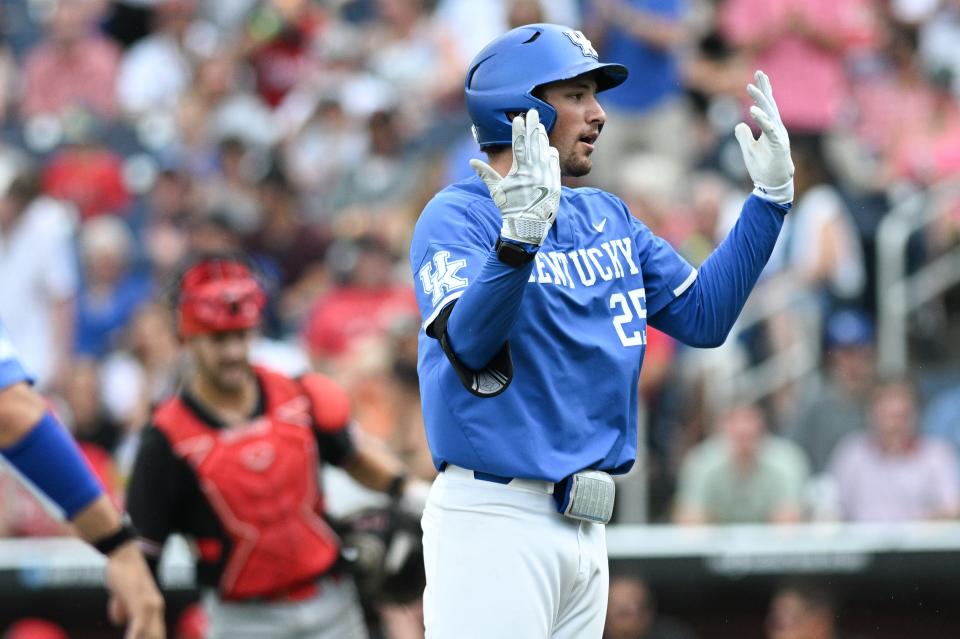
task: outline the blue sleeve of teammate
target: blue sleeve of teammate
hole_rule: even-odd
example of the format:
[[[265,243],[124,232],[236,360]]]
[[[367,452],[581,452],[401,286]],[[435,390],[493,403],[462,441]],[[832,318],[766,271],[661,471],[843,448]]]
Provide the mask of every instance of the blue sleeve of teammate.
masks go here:
[[[724,342],[767,261],[776,242],[789,206],[779,205],[751,194],[744,204],[739,220],[726,238],[713,252],[700,268],[696,279],[688,289],[649,319],[649,324],[692,347],[716,347]]]
[[[468,368],[475,371],[483,369],[504,345],[515,321],[535,261],[520,267],[513,267],[502,262],[497,258],[496,253],[491,251],[477,276],[458,300],[447,325],[447,332],[451,346],[459,361]]]
[[[103,494],[103,488],[93,474],[68,431],[49,411],[40,420],[29,433],[12,446],[0,450],[3,455],[12,465],[21,474],[38,488],[63,510],[67,518],[71,519],[82,510]]]

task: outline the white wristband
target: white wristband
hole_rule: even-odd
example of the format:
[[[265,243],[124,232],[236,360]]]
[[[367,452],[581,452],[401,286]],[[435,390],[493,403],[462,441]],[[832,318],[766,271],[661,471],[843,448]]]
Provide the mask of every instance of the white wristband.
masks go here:
[[[780,204],[786,204],[792,202],[794,195],[794,180],[792,178],[785,183],[777,187],[771,187],[755,184],[754,194],[761,198]]]

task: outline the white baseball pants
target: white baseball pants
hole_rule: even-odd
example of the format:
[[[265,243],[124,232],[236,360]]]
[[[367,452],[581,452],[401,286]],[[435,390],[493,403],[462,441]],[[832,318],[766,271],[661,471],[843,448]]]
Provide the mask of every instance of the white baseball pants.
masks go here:
[[[475,479],[471,471],[449,466],[433,483],[422,519],[427,584],[424,596],[426,639],[601,639],[605,620],[609,577],[605,533],[603,525],[570,520],[557,512],[551,493],[551,483],[515,479],[507,485]]]

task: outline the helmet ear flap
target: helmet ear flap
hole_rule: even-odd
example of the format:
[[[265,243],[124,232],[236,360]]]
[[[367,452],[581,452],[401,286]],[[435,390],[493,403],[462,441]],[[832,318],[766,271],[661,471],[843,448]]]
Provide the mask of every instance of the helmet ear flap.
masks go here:
[[[523,97],[524,106],[500,110],[495,118],[500,136],[491,140],[492,136],[488,129],[485,134],[477,124],[471,125],[471,131],[475,140],[480,144],[482,150],[486,150],[490,147],[497,146],[510,146],[512,142],[512,121],[515,116],[524,116],[529,109],[536,109],[546,132],[550,134],[557,118],[557,113],[554,107],[534,94],[535,89]],[[506,102],[506,97],[501,101]]]

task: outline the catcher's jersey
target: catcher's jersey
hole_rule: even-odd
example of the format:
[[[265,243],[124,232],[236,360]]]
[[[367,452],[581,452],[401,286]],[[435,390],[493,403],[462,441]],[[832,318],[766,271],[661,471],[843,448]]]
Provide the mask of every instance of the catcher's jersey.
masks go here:
[[[646,345],[646,320],[693,284],[698,272],[630,213],[621,199],[598,189],[563,189],[557,219],[536,257],[509,341],[514,371],[512,381],[503,393],[492,397],[477,397],[463,386],[437,340],[420,331],[418,368],[427,436],[436,467],[446,463],[498,475],[556,481],[586,467],[618,473],[627,471],[635,460],[637,440],[637,383]],[[499,236],[502,217],[481,180],[473,177],[445,188],[426,206],[415,228],[410,257],[424,330],[446,305],[457,299],[476,278]]]
[[[0,322],[0,390],[4,389],[17,383],[23,381],[33,382],[32,378],[26,371],[20,362],[18,358],[12,342],[7,333],[2,322]]]

